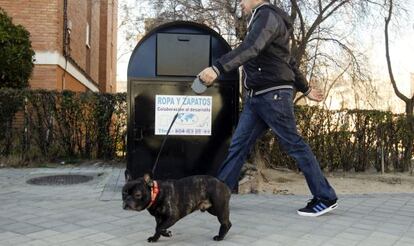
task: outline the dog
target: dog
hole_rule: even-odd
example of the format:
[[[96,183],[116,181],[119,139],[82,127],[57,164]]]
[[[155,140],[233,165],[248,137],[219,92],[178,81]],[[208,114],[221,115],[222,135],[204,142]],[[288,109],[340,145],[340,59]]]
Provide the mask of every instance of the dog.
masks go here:
[[[232,225],[229,219],[229,203],[231,192],[227,185],[212,176],[202,175],[192,176],[176,180],[157,181],[151,179],[150,175],[146,174],[143,177],[133,180],[127,175],[127,181],[122,190],[123,209],[128,210],[140,211],[147,209],[150,214],[155,217],[156,223],[155,234],[147,239],[148,242],[156,242],[161,236],[168,237],[172,236],[171,231],[167,230],[183,217],[197,210],[206,211],[217,217],[220,223],[219,234],[212,238],[216,241],[222,241]]]

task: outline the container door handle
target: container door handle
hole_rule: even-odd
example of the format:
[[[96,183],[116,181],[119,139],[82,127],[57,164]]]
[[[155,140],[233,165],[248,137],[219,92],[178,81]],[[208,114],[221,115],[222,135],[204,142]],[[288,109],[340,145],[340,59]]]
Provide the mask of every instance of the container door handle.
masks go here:
[[[137,127],[139,128],[135,128],[134,131],[134,140],[137,141],[142,141],[144,137],[143,136],[143,128],[141,127]]]
[[[192,39],[188,36],[179,36],[177,37],[178,41],[187,42],[191,40]]]

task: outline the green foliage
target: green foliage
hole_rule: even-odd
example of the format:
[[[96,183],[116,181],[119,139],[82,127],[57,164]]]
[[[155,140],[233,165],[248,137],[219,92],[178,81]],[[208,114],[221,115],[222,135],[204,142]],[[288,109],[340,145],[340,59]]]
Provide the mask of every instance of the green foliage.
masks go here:
[[[33,60],[34,52],[31,46],[30,34],[22,25],[14,25],[11,18],[6,13],[3,9],[0,8],[0,88],[8,87],[9,88],[24,88],[28,86],[28,81],[33,69]]]
[[[22,110],[24,102],[23,99],[23,92],[21,91],[6,88],[2,88],[0,91],[0,155],[6,156],[11,154],[12,150],[13,150],[12,146],[14,138],[15,132],[12,125],[15,114],[20,110]]]
[[[80,158],[85,159],[112,159],[125,156],[126,116],[126,94],[104,94],[88,92],[84,93],[77,93],[69,91],[60,92],[41,90],[14,90],[10,89],[4,92],[4,101],[10,105],[15,105],[13,109],[4,113],[3,119],[12,119],[14,114],[19,110],[24,110],[24,125],[15,129],[11,128],[11,123],[6,126],[6,132],[14,132],[14,141],[7,140],[6,136],[0,135],[0,150],[7,149],[13,149],[15,154],[19,154],[29,161],[40,160],[75,159]],[[20,100],[17,100],[16,93],[20,95]],[[13,153],[9,151],[6,155]]]
[[[329,171],[340,169],[346,171],[353,170],[360,172],[373,168],[380,172],[382,157],[384,161],[384,171],[409,171],[411,153],[406,152],[413,143],[414,134],[409,125],[409,119],[404,115],[394,115],[390,112],[386,112],[373,110],[351,110],[333,111],[323,110],[317,107],[297,106],[295,112],[299,131],[311,148],[319,161],[322,168]],[[277,140],[270,131],[263,137],[259,143],[260,151],[267,156],[267,162],[269,167],[286,167],[292,169],[296,169],[296,165],[294,161],[278,148]]]
[[[3,89],[0,92],[0,154],[4,157],[18,157],[28,161],[44,160],[111,159],[125,157],[126,147],[126,135],[127,113],[126,94],[81,93],[66,91],[61,92],[41,90],[25,90]],[[356,110],[328,111],[315,107],[301,106],[295,108],[298,130],[311,147],[324,170],[364,171],[371,168],[381,170],[381,162],[383,158],[385,171],[408,171],[411,155],[409,146],[413,144],[414,132],[410,126],[414,119],[408,118],[404,115],[394,115],[389,112],[369,110]],[[285,167],[296,170],[296,163],[280,149],[274,134],[269,130],[258,143],[258,147],[270,167]],[[23,120],[18,121],[15,117],[16,112],[21,112]]]

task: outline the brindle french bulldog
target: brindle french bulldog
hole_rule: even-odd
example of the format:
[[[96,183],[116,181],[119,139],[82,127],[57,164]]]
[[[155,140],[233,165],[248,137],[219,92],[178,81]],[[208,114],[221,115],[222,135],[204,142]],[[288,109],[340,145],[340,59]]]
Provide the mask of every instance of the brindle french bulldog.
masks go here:
[[[152,180],[147,173],[144,177],[133,180],[127,177],[127,183],[123,186],[122,196],[124,209],[129,210],[141,211],[147,209],[151,215],[155,217],[156,223],[155,234],[147,239],[150,242],[156,242],[161,236],[168,237],[172,236],[171,231],[166,230],[183,217],[197,210],[206,211],[217,217],[221,225],[218,234],[213,239],[217,241],[223,240],[232,225],[229,219],[229,203],[231,192],[227,185],[212,176],[201,175],[188,177],[177,180],[160,181]]]

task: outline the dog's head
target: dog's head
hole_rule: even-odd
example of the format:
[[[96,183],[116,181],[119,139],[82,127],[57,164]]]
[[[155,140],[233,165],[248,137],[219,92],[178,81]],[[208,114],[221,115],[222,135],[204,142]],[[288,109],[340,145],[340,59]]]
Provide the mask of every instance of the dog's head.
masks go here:
[[[133,180],[128,177],[122,191],[123,209],[128,210],[142,211],[150,204],[151,200],[151,189],[153,185],[153,181],[147,173],[143,177]]]

